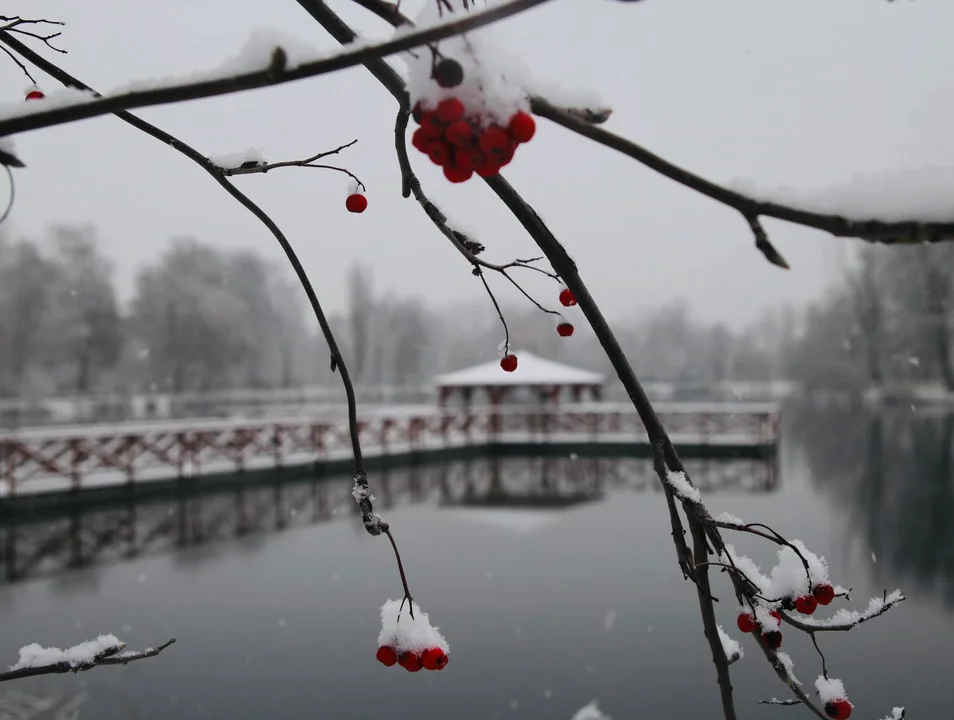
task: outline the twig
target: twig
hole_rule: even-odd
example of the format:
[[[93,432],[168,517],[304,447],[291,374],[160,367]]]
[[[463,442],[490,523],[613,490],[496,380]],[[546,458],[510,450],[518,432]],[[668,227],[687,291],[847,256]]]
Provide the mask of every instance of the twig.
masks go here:
[[[404,592],[404,598],[409,604],[411,618],[414,618],[413,609],[413,599],[411,594],[409,588],[401,557],[395,541],[391,533],[390,529],[386,529],[385,532],[391,544],[395,555]]]
[[[406,33],[387,41],[365,45],[356,49],[350,49],[333,56],[288,67],[284,51],[277,46],[270,66],[254,71],[194,82],[185,82],[151,89],[137,90],[70,105],[50,108],[0,121],[0,137],[16,133],[48,127],[126,110],[223,95],[291,82],[340,70],[397,53],[491,24],[544,3],[549,0],[512,0],[484,11],[473,13],[430,27]]]
[[[865,612],[849,613],[850,620],[844,622],[820,621],[799,619],[787,613],[780,613],[785,621],[794,627],[807,633],[824,632],[847,632],[860,625],[884,614],[906,599],[902,593],[896,591],[890,596],[886,596],[879,604],[876,598]],[[837,620],[838,613],[832,619]]]
[[[357,143],[357,139],[329,151],[322,152],[305,159],[272,163],[267,163],[252,161],[230,168],[220,167],[220,172],[225,176],[231,176],[264,173],[274,169],[290,167],[315,168],[333,170],[346,174],[354,180],[362,190],[366,190],[365,186],[356,175],[344,168],[319,163],[315,161],[339,153]]]
[[[781,700],[773,698],[769,700],[759,700],[757,704],[764,705],[787,706],[793,706],[802,704],[802,701],[797,699],[791,699]]]
[[[539,97],[533,97],[531,106],[534,113],[632,158],[661,174],[716,201],[735,209],[745,218],[756,239],[757,246],[769,260],[780,267],[787,267],[787,263],[769,242],[767,236],[758,221],[758,217],[770,217],[821,230],[839,237],[852,237],[885,244],[908,244],[954,240],[954,223],[924,223],[915,221],[889,222],[874,220],[855,221],[839,216],[802,210],[777,203],[760,201],[707,180],[666,160],[635,143],[580,119]]]
[[[0,673],[0,682],[7,681],[48,674],[57,674],[86,671],[100,665],[116,665],[157,656],[176,641],[174,637],[162,645],[141,651],[122,652],[125,647],[124,643],[106,648],[87,662],[74,662],[64,661],[46,665],[17,668]]]
[[[3,50],[20,69],[30,81],[35,85],[38,83],[24,63],[9,50],[4,47]]]

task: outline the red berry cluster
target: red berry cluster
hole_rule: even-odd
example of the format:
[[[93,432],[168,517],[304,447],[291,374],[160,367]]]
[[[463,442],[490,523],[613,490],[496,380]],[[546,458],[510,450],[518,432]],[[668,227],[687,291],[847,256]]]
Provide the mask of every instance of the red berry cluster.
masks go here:
[[[523,111],[516,112],[510,119],[506,128],[495,124],[483,127],[475,116],[467,116],[467,109],[458,98],[451,97],[441,101],[434,109],[427,109],[418,102],[413,111],[413,117],[419,126],[412,135],[412,145],[421,152],[429,156],[432,161],[443,168],[445,177],[451,182],[460,183],[469,180],[475,173],[482,177],[491,177],[512,160],[518,144],[529,142],[535,132],[535,122],[532,116]]]
[[[824,709],[827,716],[833,720],[846,720],[850,717],[852,710],[852,705],[846,698],[836,698],[825,703]]]
[[[376,654],[376,659],[383,664],[388,667],[398,664],[409,672],[417,672],[423,669],[434,671],[444,669],[449,659],[441,648],[429,648],[420,653],[406,651],[399,653],[391,646],[380,646]]]

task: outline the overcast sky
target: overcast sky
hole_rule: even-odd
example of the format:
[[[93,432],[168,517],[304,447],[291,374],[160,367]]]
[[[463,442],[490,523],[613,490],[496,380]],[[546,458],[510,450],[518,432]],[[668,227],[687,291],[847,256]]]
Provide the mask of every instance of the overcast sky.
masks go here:
[[[616,110],[607,127],[711,179],[724,183],[740,177],[807,188],[845,180],[855,173],[949,163],[954,149],[954,52],[950,44],[954,5],[950,0],[721,0],[646,0],[638,4],[603,0],[556,0],[496,26],[497,31],[537,75],[567,88],[591,88]],[[794,269],[787,273],[766,264],[738,214],[585,139],[540,120],[537,138],[521,149],[505,174],[565,243],[606,311],[615,316],[683,296],[700,318],[740,324],[754,319],[764,308],[811,298],[838,275],[838,257],[855,242],[771,221],[766,226]],[[269,89],[136,112],[210,155],[261,146],[270,161],[300,158],[357,138],[359,143],[338,158],[368,185],[369,209],[361,216],[345,212],[346,178],[335,173],[290,169],[235,180],[285,228],[330,310],[344,308],[346,268],[357,259],[372,265],[379,291],[421,295],[436,304],[481,297],[482,287],[413,200],[403,200],[393,146],[394,100],[362,67]],[[30,167],[18,173],[18,195],[10,226],[17,235],[37,236],[54,223],[95,224],[117,266],[121,292],[129,296],[136,267],[157,257],[170,237],[189,234],[224,247],[256,248],[271,259],[282,257],[269,233],[198,168],[175,152],[109,116],[17,136],[17,151]],[[255,28],[275,28],[329,50],[335,43],[291,0],[168,0],[164,2],[29,0],[15,11],[66,20],[62,66],[102,92],[131,81],[209,68],[235,54]],[[502,260],[533,255],[535,248],[514,219],[479,180],[452,187],[425,157],[412,151],[412,160],[427,192],[489,248],[487,258]],[[366,35],[385,36],[391,30],[346,0],[336,0],[333,6]],[[0,81],[8,100],[20,98],[26,81],[12,63],[0,57]],[[527,277],[527,286],[547,301],[557,293],[552,286]],[[512,291],[497,282],[502,298],[518,302]]]

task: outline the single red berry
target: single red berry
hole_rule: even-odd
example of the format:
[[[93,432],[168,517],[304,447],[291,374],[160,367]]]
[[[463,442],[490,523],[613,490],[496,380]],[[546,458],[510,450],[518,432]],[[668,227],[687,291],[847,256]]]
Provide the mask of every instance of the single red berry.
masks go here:
[[[559,301],[563,306],[568,307],[575,306],[577,303],[577,301],[571,290],[568,288],[563,288],[559,295]]]
[[[466,147],[464,148],[455,148],[453,152],[453,160],[454,166],[462,170],[467,170],[471,171],[475,170],[485,162],[485,158],[481,152],[475,148]]]
[[[826,715],[834,720],[846,720],[850,717],[852,710],[852,706],[850,702],[843,698],[836,698],[825,703],[825,711]]]
[[[500,364],[502,369],[507,372],[513,372],[516,370],[518,362],[516,356],[512,354],[507,354],[501,359]]]
[[[429,145],[433,138],[429,138],[423,128],[417,128],[412,136],[412,146],[421,152],[427,154]]]
[[[432,72],[432,76],[439,86],[446,88],[456,87],[462,83],[464,75],[462,66],[456,61],[452,59],[446,58],[437,63]]]
[[[781,624],[782,618],[780,613],[774,610],[770,610],[772,611],[769,611],[769,615],[775,619],[778,626],[782,625]]]
[[[737,618],[737,625],[740,631],[747,634],[753,632],[756,628],[756,621],[754,616],[750,613],[740,613]]]
[[[420,656],[414,653],[408,652],[404,652],[399,657],[398,662],[403,668],[409,672],[417,672],[421,670],[423,666]]]
[[[448,165],[443,168],[444,176],[452,183],[461,183],[470,179],[473,174],[473,170],[460,168],[453,165]]]
[[[444,136],[448,142],[455,146],[462,147],[469,145],[473,137],[473,129],[469,122],[463,119],[458,119],[448,125]]]
[[[509,137],[504,129],[497,126],[490,126],[481,132],[478,143],[481,150],[494,160],[499,162],[499,159],[504,157],[510,152],[510,141]]]
[[[778,650],[782,644],[782,633],[779,631],[771,631],[767,633],[763,633],[762,638],[769,647],[774,650]]]
[[[459,99],[451,97],[443,100],[438,104],[436,113],[439,121],[445,124],[449,124],[464,117],[465,107]]]
[[[353,193],[346,198],[346,208],[349,212],[356,213],[361,213],[365,211],[368,205],[367,199],[363,194],[357,193]]]
[[[438,139],[444,136],[444,128],[437,118],[436,113],[432,112],[425,112],[420,123],[420,127],[426,136],[432,139]]]
[[[45,95],[41,90],[35,89],[28,92],[25,97],[26,101],[27,100],[45,99]]]
[[[511,137],[518,143],[525,143],[530,141],[535,133],[535,120],[531,115],[523,111],[519,111],[510,118],[508,129]]]
[[[449,145],[445,142],[437,140],[432,140],[428,146],[427,153],[432,161],[439,166],[447,166],[451,160],[451,150]]]
[[[558,334],[562,337],[568,337],[572,335],[574,331],[574,326],[570,323],[566,322],[562,322],[558,324],[557,329]]]
[[[825,606],[829,605],[833,600],[835,596],[835,592],[833,586],[827,583],[822,583],[817,585],[813,589],[813,594],[818,604]]]
[[[813,614],[817,607],[817,601],[814,595],[808,594],[797,597],[794,602],[796,610],[800,613],[807,615]]]
[[[388,646],[380,646],[376,654],[376,659],[384,665],[390,667],[397,663],[398,659],[394,649]]]
[[[411,114],[414,121],[419,124],[421,123],[424,116],[427,112],[421,102],[416,102],[412,110]]]
[[[421,657],[423,667],[428,670],[432,671],[436,670],[440,670],[447,664],[448,659],[445,653],[439,648],[431,648],[424,651]]]

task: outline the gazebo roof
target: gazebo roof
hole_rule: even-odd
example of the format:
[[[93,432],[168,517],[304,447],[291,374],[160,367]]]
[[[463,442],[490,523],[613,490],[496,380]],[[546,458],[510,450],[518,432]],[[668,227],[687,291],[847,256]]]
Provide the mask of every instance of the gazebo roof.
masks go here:
[[[450,373],[441,375],[434,379],[437,387],[486,387],[509,386],[595,386],[604,384],[605,377],[598,373],[580,369],[545,359],[528,352],[514,351],[518,358],[518,366],[514,372],[507,373],[501,369],[499,360],[494,360]]]

